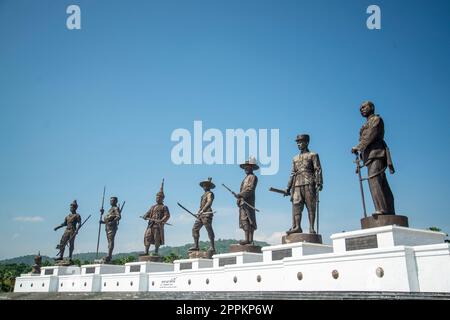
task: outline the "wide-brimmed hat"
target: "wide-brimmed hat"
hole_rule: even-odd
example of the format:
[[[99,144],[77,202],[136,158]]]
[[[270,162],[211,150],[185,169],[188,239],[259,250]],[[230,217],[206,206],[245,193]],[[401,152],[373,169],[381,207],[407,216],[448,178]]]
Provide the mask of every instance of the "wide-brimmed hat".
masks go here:
[[[250,157],[250,159],[245,161],[245,163],[240,164],[240,168],[245,169],[245,167],[250,166],[254,169],[252,170],[258,170],[259,168],[259,167],[256,162],[256,159],[254,157]]]
[[[203,188],[204,187],[206,187],[210,189],[214,189],[216,184],[212,183],[212,177],[208,177],[208,179],[204,181],[202,181],[198,184]]]
[[[297,135],[295,142],[296,141],[305,140],[309,142],[310,140],[310,136],[307,134],[301,134]]]

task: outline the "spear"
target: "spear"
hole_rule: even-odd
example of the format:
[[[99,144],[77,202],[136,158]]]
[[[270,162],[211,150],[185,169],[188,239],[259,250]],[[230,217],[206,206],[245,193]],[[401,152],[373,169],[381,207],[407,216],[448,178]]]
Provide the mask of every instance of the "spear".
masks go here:
[[[102,201],[102,203],[100,213],[99,227],[98,232],[97,248],[96,251],[96,258],[98,259],[99,244],[100,240],[101,224],[102,220],[102,216],[104,212],[104,203],[106,187],[105,185],[104,187]]]

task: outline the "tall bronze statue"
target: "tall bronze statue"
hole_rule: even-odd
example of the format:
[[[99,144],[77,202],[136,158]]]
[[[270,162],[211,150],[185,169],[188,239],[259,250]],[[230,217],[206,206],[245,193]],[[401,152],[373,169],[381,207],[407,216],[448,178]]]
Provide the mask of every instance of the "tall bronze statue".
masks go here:
[[[375,114],[375,106],[371,101],[365,101],[360,107],[361,115],[366,118],[366,123],[361,127],[360,132],[359,144],[351,149],[352,153],[359,154],[364,166],[368,167],[368,182],[375,209],[375,214],[390,215],[395,215],[394,202],[394,198],[386,177],[385,171],[388,167],[391,174],[395,172],[388,147],[384,139],[384,124],[383,120],[379,115]]]
[[[305,204],[308,212],[309,224],[309,234],[316,234],[314,227],[316,216],[316,211],[318,196],[318,192],[322,190],[323,185],[322,170],[318,154],[310,151],[308,147],[310,140],[310,136],[306,134],[297,135],[296,142],[301,154],[294,156],[292,163],[292,170],[286,191],[286,195],[291,195],[292,209],[292,226],[287,232],[288,235],[294,233],[302,233],[301,222],[302,214]]]
[[[259,168],[254,158],[251,158],[247,161],[239,166],[244,169],[246,176],[243,180],[240,187],[240,192],[236,195],[237,199],[237,205],[239,208],[239,227],[245,231],[245,239],[238,242],[242,245],[253,244],[253,240],[254,232],[257,228],[255,209],[255,191],[257,186],[258,180],[257,176],[253,172]]]
[[[212,227],[213,213],[212,205],[214,200],[214,193],[210,190],[215,188],[215,184],[212,182],[212,178],[210,176],[207,180],[200,182],[200,186],[204,189],[204,193],[201,198],[200,202],[200,206],[199,210],[197,214],[197,218],[194,224],[192,229],[192,233],[194,240],[194,247],[189,248],[189,251],[196,251],[200,250],[199,245],[200,229],[204,226],[206,228],[210,242],[210,248],[208,249],[211,253],[215,253],[215,248],[214,239],[215,235]]]
[[[165,197],[163,189],[164,187],[164,181],[163,179],[160,190],[156,196],[156,204],[154,205],[144,214],[143,219],[148,220],[148,225],[144,235],[145,255],[149,255],[149,249],[151,244],[155,244],[155,253],[157,256],[160,245],[163,245],[165,240],[164,233],[164,224],[169,220],[170,216],[169,210],[167,206],[165,206],[163,202]]]
[[[70,206],[70,214],[64,218],[64,222],[60,225],[54,228],[55,231],[62,227],[67,226],[62,237],[59,245],[57,245],[56,249],[59,249],[59,257],[55,258],[55,260],[63,260],[64,253],[65,247],[69,242],[69,259],[71,262],[74,248],[75,237],[78,232],[78,230],[81,226],[81,217],[76,211],[78,207],[77,201],[75,199]]]
[[[110,198],[110,203],[111,207],[108,212],[106,216],[104,216],[103,220],[99,220],[101,224],[105,224],[105,228],[108,244],[108,255],[104,258],[104,262],[110,262],[112,258],[112,254],[114,247],[114,241],[115,237],[121,217],[121,211],[118,205],[118,198],[114,196]],[[105,209],[101,208],[100,211],[102,216]]]

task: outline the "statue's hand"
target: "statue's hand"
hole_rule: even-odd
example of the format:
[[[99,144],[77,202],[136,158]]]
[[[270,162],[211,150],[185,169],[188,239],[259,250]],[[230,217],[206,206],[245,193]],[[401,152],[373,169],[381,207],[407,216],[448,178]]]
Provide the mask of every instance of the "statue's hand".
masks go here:
[[[355,147],[352,147],[351,151],[353,154],[357,154],[359,150]]]
[[[318,184],[317,187],[318,191],[322,191],[323,187],[323,185],[322,184]]]
[[[285,191],[285,192],[284,196],[287,197],[285,196],[290,196],[291,194],[291,189],[289,188],[288,187]]]
[[[105,214],[104,213],[104,209],[102,207],[100,210],[101,215]]]

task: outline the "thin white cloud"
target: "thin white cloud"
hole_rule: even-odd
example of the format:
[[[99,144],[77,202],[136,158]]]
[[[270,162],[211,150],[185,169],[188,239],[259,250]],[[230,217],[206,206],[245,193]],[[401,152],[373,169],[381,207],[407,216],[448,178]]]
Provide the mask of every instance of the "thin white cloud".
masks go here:
[[[281,242],[281,239],[284,234],[285,236],[285,232],[273,232],[272,234],[268,235],[263,234],[259,234],[255,233],[255,237],[254,235],[255,240],[259,241],[263,241],[273,245],[282,243]]]
[[[17,216],[19,217],[14,217],[13,221],[32,223],[36,223],[44,221],[44,218],[40,216]]]
[[[20,237],[20,234],[18,233],[14,233],[12,236],[12,240],[14,240]]]

